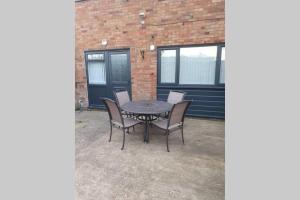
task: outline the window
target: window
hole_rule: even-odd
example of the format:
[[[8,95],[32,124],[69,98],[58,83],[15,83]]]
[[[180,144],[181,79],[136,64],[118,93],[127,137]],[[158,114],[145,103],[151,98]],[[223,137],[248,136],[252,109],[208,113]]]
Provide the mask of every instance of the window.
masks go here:
[[[217,48],[215,45],[210,47],[196,47],[184,48],[180,48],[180,65],[179,84],[215,84],[215,70],[216,64]]]
[[[158,65],[159,69],[160,75],[158,79],[159,84],[186,85],[193,85],[197,86],[206,85],[206,86],[223,85],[225,82],[225,48],[223,44],[218,45],[198,46],[166,47],[168,48],[158,48],[158,54],[160,57]]]
[[[162,50],[161,53],[161,83],[175,83],[176,64],[176,50]]]
[[[112,72],[111,77],[112,81],[127,81],[128,79],[128,75],[127,58],[127,54],[113,54],[115,55],[111,55],[111,70]]]
[[[88,57],[88,74],[89,84],[106,84],[106,71],[104,59],[104,54],[89,54]]]
[[[224,84],[225,82],[225,47],[222,47],[221,56],[220,72],[220,74],[219,83]]]

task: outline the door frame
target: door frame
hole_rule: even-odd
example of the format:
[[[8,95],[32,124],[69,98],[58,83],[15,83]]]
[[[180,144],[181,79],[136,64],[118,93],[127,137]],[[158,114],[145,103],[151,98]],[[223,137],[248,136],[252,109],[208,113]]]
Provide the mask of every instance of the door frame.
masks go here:
[[[88,69],[88,61],[87,56],[92,53],[103,53],[104,55],[106,74],[106,84],[98,84],[100,85],[94,84],[90,84],[97,86],[106,88],[107,91],[112,91],[110,92],[113,93],[113,90],[111,78],[112,72],[111,73],[110,61],[111,63],[109,56],[113,53],[122,53],[122,52],[127,54],[127,60],[129,77],[128,86],[128,91],[131,99],[132,97],[132,83],[131,78],[132,80],[131,73],[131,63],[130,59],[131,57],[130,52],[130,48],[116,48],[118,49],[92,50],[84,50],[84,59],[86,78],[87,89],[88,107],[91,108],[104,108],[103,106],[91,105],[90,98],[89,86],[90,86],[89,82]],[[112,94],[112,97],[107,96],[106,94],[106,98],[114,98]]]

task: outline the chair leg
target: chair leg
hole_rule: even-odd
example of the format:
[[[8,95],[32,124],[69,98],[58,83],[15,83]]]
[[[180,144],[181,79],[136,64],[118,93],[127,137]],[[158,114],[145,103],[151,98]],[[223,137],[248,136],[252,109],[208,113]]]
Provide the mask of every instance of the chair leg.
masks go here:
[[[183,126],[181,129],[182,137],[182,141],[184,145],[184,141],[183,130]]]
[[[167,129],[166,134],[166,142],[167,148],[167,152],[169,152],[168,138],[169,132]]]
[[[135,132],[135,126],[133,126],[133,132]]]
[[[110,134],[109,143],[111,141],[112,133],[112,123],[110,123]]]
[[[123,127],[123,142],[121,150],[125,149],[124,148],[125,138],[125,129]]]

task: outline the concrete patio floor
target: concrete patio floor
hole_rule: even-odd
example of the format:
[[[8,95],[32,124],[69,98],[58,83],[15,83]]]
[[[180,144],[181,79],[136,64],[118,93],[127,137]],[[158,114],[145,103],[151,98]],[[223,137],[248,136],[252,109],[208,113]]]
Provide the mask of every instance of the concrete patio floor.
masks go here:
[[[123,151],[120,150],[122,143],[122,131],[114,128],[111,142],[108,142],[109,136],[109,130],[108,113],[103,111],[85,111],[76,113],[76,167],[75,171],[76,185],[76,200],[165,200],[169,199],[176,200],[223,200],[225,191],[224,154],[224,121],[186,118],[184,130],[185,144],[182,144],[180,131],[173,132],[169,138],[170,153],[166,151],[165,137],[162,131],[154,127],[150,129],[150,144],[143,143],[143,125],[137,125],[134,133],[130,128],[130,133],[126,134],[125,147]]]

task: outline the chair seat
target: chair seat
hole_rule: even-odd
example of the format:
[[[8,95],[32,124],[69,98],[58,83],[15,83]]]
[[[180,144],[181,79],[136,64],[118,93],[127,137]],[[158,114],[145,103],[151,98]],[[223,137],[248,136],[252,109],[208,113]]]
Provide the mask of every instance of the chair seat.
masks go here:
[[[124,129],[125,128],[131,127],[137,124],[141,123],[143,122],[132,118],[123,118],[124,122]],[[121,123],[114,121],[112,121],[112,123],[118,126],[123,127],[123,125]]]
[[[168,119],[160,118],[157,120],[152,122],[152,124],[162,129],[166,130],[167,128],[168,123]],[[178,124],[174,124],[168,127],[170,128],[168,128],[169,130],[180,127],[182,124],[183,123],[176,123]]]

